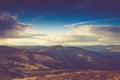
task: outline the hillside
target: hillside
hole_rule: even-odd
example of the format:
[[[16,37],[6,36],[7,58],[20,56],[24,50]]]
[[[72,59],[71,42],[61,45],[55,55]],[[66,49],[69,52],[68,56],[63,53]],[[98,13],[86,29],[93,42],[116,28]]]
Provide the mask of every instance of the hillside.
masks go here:
[[[67,69],[71,68],[74,69],[83,69],[81,70],[86,69],[115,69],[119,68],[115,66],[120,66],[120,64],[118,64],[118,62],[119,58],[109,57],[111,56],[106,56],[97,52],[92,51],[83,49],[78,47],[68,47],[58,46],[54,46],[52,47],[47,48],[40,50],[39,50],[37,54],[48,56],[52,58],[52,60],[55,60],[55,62],[53,62],[52,61],[52,64],[48,63],[47,63],[43,65],[48,65],[52,67],[53,68],[60,69],[58,68],[62,69],[60,68]],[[54,66],[53,63],[56,64]],[[55,63],[57,61],[57,64]]]

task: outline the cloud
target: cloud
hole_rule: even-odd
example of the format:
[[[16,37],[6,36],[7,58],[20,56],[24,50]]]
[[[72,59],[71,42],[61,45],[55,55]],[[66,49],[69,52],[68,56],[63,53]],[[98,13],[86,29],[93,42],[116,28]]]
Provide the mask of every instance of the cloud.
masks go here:
[[[112,38],[116,39],[120,38],[120,27],[118,26],[106,26],[92,25],[87,25],[83,26],[80,27],[76,28],[75,28],[70,31],[71,33],[83,35],[96,36],[104,37],[105,36],[108,38]]]
[[[34,33],[32,32],[30,36],[31,36],[33,37],[19,38],[8,38],[5,40],[1,40],[0,44],[13,45],[65,45],[72,46],[89,45],[115,45],[120,44],[119,41],[120,43],[120,27],[118,26],[115,27],[111,26],[101,26],[97,25],[99,26],[93,25],[85,25],[87,26],[83,26],[77,27],[75,28],[70,30],[69,32],[65,33],[48,34],[44,34],[38,33],[40,32]]]
[[[95,21],[83,21],[85,22],[81,22],[72,24],[65,25],[65,27],[73,28],[78,27],[82,25],[88,25],[86,24],[97,22]]]
[[[65,43],[68,42],[66,43],[71,42],[87,42],[87,41],[91,42],[96,41],[97,38],[91,37],[93,36],[88,36],[75,34],[70,33],[68,34],[62,34],[50,35],[52,36],[48,35],[50,37],[47,37],[47,40],[50,42],[56,42],[61,43]]]
[[[46,42],[49,44],[56,45],[68,45],[73,46],[88,45],[119,45],[120,43],[120,27],[118,26],[111,26],[101,25],[103,26],[99,25],[83,25],[85,26],[81,26],[73,28],[68,32],[63,34],[50,34],[52,35],[48,34],[46,37],[42,38],[47,41]]]
[[[0,38],[17,38],[26,37],[27,36],[26,33],[27,35],[27,30],[31,28],[32,28],[32,26],[25,24],[20,23],[19,20],[16,15],[11,15],[8,13],[0,13]]]
[[[105,44],[109,45],[110,44],[114,44],[112,45],[116,44],[120,44],[119,41],[120,43],[120,27],[118,26],[104,26],[94,25],[96,26],[92,25],[88,25],[84,26],[81,26],[77,28],[72,29],[70,32],[78,35],[86,36],[90,36],[94,38],[93,39],[95,38],[97,40],[93,43],[97,42],[95,43],[99,43],[103,45]],[[89,41],[89,37],[87,38]]]
[[[120,28],[119,26],[115,26],[101,25],[83,25],[85,26],[81,26],[73,28],[68,32],[63,34],[50,34],[52,35],[48,34],[48,35],[42,39],[47,40],[45,41],[49,43],[47,44],[58,45],[69,45],[73,46],[88,45],[119,45],[120,43],[119,44],[120,40]]]

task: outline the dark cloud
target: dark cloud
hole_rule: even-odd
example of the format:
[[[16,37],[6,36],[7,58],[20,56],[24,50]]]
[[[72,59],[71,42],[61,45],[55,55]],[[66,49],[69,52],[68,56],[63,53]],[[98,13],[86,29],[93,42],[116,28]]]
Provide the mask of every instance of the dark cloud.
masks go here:
[[[13,38],[24,37],[27,29],[31,27],[32,26],[20,23],[17,17],[18,16],[12,15],[11,15],[8,13],[0,13],[0,38]]]

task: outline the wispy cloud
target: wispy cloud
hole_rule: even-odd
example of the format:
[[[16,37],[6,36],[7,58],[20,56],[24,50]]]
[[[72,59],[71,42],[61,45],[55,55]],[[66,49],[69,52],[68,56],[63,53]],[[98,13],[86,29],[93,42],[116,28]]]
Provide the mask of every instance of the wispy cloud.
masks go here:
[[[83,21],[71,24],[63,25],[66,27],[70,28],[74,28],[82,26],[90,25],[95,26],[99,26],[97,25],[102,26],[112,26],[109,24],[105,24],[103,23],[107,23],[111,21],[116,21],[118,19],[116,18],[107,18],[103,19],[100,19],[87,21]],[[102,23],[104,24],[99,24]]]
[[[97,22],[95,21],[83,21],[85,22],[80,22],[72,24],[64,25],[65,27],[74,28],[78,26],[78,27],[82,25],[88,25],[86,24]]]

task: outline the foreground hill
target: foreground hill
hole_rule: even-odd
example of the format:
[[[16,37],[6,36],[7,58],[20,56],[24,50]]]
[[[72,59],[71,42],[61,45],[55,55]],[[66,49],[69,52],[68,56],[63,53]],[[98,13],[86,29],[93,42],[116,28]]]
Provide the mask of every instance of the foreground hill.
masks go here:
[[[0,77],[0,79],[6,80],[10,80],[5,78],[7,78],[7,77],[11,78],[16,77],[23,77],[23,75],[22,75],[27,65],[27,63],[28,65],[30,61],[27,60],[29,60],[28,56],[29,58],[29,51],[21,49],[13,48],[12,47],[0,46],[0,75],[3,75],[1,76]]]
[[[64,73],[56,75],[47,75],[44,77],[37,77],[27,78],[21,79],[23,78],[19,79],[14,79],[17,80],[120,80],[120,72],[118,71],[80,71],[78,72]]]

